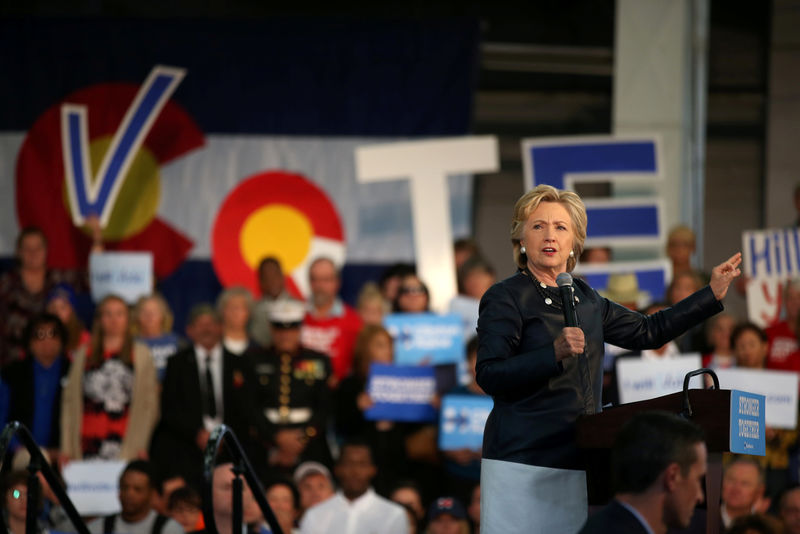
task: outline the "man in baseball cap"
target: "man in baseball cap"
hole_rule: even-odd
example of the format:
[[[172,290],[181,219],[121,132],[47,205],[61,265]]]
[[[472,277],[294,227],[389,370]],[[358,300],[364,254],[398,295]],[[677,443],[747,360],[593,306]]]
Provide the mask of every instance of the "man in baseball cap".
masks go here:
[[[468,528],[466,518],[466,512],[464,507],[458,500],[453,497],[440,497],[431,504],[428,515],[429,522],[427,531],[431,534],[457,534],[464,531]]]
[[[294,472],[293,478],[300,495],[300,507],[303,512],[313,506],[330,498],[335,492],[331,474],[327,467],[318,462],[312,461],[307,461],[300,464]]]

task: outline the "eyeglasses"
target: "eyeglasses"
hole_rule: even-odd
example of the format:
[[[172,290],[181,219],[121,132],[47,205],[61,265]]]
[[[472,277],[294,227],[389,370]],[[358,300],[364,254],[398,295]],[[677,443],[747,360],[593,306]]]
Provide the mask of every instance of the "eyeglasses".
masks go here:
[[[407,287],[401,287],[399,292],[402,294],[412,294],[421,295],[425,294],[425,290],[421,287],[417,286],[411,286]]]
[[[43,340],[49,338],[54,338],[58,335],[55,328],[43,328],[39,329],[35,332],[35,337],[39,340]]]

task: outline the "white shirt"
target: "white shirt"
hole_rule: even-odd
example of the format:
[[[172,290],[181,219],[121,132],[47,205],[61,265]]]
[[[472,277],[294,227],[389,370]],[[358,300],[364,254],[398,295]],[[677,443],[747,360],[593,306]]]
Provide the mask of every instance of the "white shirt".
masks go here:
[[[310,508],[305,514],[301,522],[300,529],[301,534],[408,534],[408,520],[406,512],[401,506],[378,495],[370,488],[367,492],[353,501],[349,501],[340,491],[332,497]]]
[[[115,534],[151,534],[153,525],[158,514],[152,509],[145,518],[138,522],[132,523],[125,522],[119,514],[115,514],[115,519],[112,531]],[[169,519],[165,522],[161,534],[183,534],[183,527],[173,519]],[[91,534],[102,534],[104,530],[104,525],[105,517],[101,517],[90,522],[87,526]]]
[[[211,362],[211,371],[217,416],[214,419],[204,414],[203,419],[205,429],[210,432],[222,423],[223,409],[222,362],[222,344],[218,344],[210,350]],[[194,346],[196,356],[200,385],[203,390],[206,386],[206,360],[209,353],[205,348],[199,345]]]
[[[226,349],[231,353],[237,356],[242,355],[249,346],[249,339],[239,340],[234,340],[227,337],[223,339],[223,344]]]

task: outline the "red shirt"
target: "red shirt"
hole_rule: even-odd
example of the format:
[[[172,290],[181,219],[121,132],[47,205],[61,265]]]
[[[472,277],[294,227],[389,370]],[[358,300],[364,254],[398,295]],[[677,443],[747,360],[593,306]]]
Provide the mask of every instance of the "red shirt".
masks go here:
[[[768,350],[766,367],[774,369],[783,369],[790,365],[788,361],[789,357],[799,349],[797,337],[790,329],[787,321],[780,321],[767,328],[765,332],[768,338]]]
[[[355,311],[344,303],[337,303],[334,307],[330,316],[323,318],[317,317],[310,313],[306,313],[301,334],[301,342],[304,347],[326,354],[331,358],[331,363],[334,375],[340,380],[348,375],[351,371],[355,342],[362,325],[361,319]]]

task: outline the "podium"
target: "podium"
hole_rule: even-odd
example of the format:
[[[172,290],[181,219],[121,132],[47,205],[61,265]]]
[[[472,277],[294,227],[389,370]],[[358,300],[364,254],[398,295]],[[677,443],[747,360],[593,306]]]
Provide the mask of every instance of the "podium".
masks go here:
[[[705,481],[707,512],[706,534],[716,534],[720,532],[720,499],[722,479],[722,453],[730,451],[730,413],[731,391],[716,389],[692,389],[648,400],[617,406],[597,414],[579,417],[577,424],[577,446],[584,451],[586,459],[589,504],[604,505],[613,497],[610,485],[611,478],[610,451],[616,436],[624,424],[636,414],[643,411],[657,410],[684,415],[704,430],[708,455],[708,467]]]

